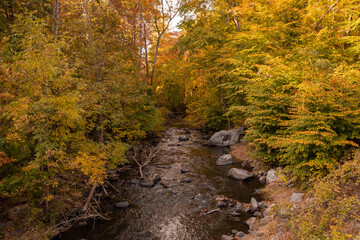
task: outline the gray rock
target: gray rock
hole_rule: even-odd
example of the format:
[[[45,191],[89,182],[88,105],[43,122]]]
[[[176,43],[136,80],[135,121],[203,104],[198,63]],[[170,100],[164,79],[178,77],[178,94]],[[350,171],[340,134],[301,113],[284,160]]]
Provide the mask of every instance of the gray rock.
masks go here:
[[[262,201],[260,202],[258,202],[258,204],[259,208],[264,209],[268,207],[268,205]]]
[[[217,159],[216,163],[218,166],[229,165],[233,164],[236,162],[232,159],[234,158],[229,154],[225,154],[227,155],[224,155]]]
[[[277,205],[274,204],[272,204],[263,212],[264,216],[270,216],[271,210]]]
[[[262,225],[266,225],[269,221],[270,223],[270,217],[268,216],[264,216],[266,217],[261,218],[259,224]]]
[[[115,202],[115,207],[120,208],[126,208],[130,206],[130,203],[126,202],[117,202],[116,204]]]
[[[186,183],[189,183],[193,180],[191,178],[187,178],[184,180]]]
[[[251,209],[242,204],[236,204],[236,207],[235,205],[234,210],[238,211],[249,212],[250,210]]]
[[[222,235],[221,238],[221,240],[233,240],[233,237],[226,235]]]
[[[256,211],[256,213],[255,211],[253,215],[256,217],[262,217],[263,215],[261,211]]]
[[[259,209],[258,203],[255,198],[251,198],[250,208],[252,212],[254,212]]]
[[[254,174],[248,171],[243,169],[233,168],[229,170],[228,175],[229,176],[238,180],[244,180],[249,178],[254,177]]]
[[[140,182],[140,186],[141,186],[145,188],[151,188],[155,186],[155,184],[153,180],[148,179],[148,180],[143,181],[145,182]]]
[[[236,237],[241,237],[245,236],[244,232],[240,231],[236,233],[235,236]]]
[[[229,212],[228,215],[233,217],[237,217],[241,216],[241,214],[237,212]]]
[[[222,207],[227,207],[227,203],[223,201],[216,201],[215,204],[216,209],[217,208]]]
[[[210,138],[209,143],[210,145],[221,146],[230,146],[238,143],[240,139],[241,134],[243,133],[244,129],[242,126],[241,128],[229,130],[224,130],[217,132]]]
[[[293,193],[290,198],[290,202],[293,203],[298,203],[302,201],[304,194],[305,193]]]
[[[189,137],[187,136],[179,136],[179,141],[188,141],[189,139]]]
[[[256,225],[256,218],[254,217],[249,218],[246,222],[246,223],[249,227],[252,231],[255,227]]]
[[[266,183],[268,184],[276,182],[279,182],[280,180],[280,173],[273,169],[269,170],[266,176]]]
[[[262,176],[259,178],[259,182],[262,184],[266,184],[266,176]]]
[[[156,165],[157,168],[168,169],[172,168],[171,167],[170,165]]]
[[[161,180],[161,176],[159,175],[155,175],[154,179],[153,177],[153,182],[155,183],[160,181]]]
[[[232,230],[232,234],[235,234],[239,231],[236,230]]]
[[[183,168],[182,170],[181,168],[181,172],[182,174],[190,172],[191,171],[187,168]]]

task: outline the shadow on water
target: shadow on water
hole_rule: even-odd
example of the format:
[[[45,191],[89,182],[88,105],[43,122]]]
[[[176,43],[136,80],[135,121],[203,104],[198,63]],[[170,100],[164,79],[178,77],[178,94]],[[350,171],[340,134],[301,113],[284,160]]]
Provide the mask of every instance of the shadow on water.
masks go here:
[[[163,150],[163,154],[145,170],[148,177],[160,175],[162,180],[152,188],[145,188],[137,184],[132,184],[131,180],[138,176],[136,169],[123,173],[121,180],[116,183],[116,187],[122,190],[116,200],[109,201],[107,206],[112,210],[111,221],[97,221],[95,225],[91,224],[86,226],[73,228],[57,237],[58,240],[77,240],[84,239],[93,240],[97,239],[108,240],[112,239],[127,240],[133,239],[186,240],[203,240],[220,239],[220,235],[230,233],[233,229],[248,232],[245,222],[252,215],[242,212],[240,217],[235,221],[227,216],[230,209],[224,208],[220,211],[207,215],[203,211],[214,209],[214,196],[221,195],[249,204],[251,197],[256,196],[253,190],[262,187],[256,178],[248,181],[237,181],[227,176],[228,170],[233,167],[242,167],[238,164],[227,166],[216,166],[216,159],[223,154],[228,153],[230,149],[226,148],[202,146],[199,142],[203,136],[199,131],[191,130],[188,134],[190,140],[185,142],[179,142],[179,135],[185,134],[185,130],[177,128],[168,128],[158,146]],[[117,209],[112,206],[118,200],[125,200],[131,202],[131,207],[124,209]],[[187,173],[180,172],[184,168],[189,169]],[[168,168],[159,168],[159,165],[166,165]],[[259,195],[255,197],[259,200]]]

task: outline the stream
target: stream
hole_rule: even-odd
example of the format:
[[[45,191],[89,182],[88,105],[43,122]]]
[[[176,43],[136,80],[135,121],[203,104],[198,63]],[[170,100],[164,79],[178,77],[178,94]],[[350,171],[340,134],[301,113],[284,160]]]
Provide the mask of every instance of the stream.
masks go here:
[[[103,221],[97,220],[95,224],[90,224],[86,226],[73,228],[61,234],[57,239],[65,240],[116,240],[151,240],[205,240],[220,239],[222,234],[229,234],[233,230],[248,232],[248,226],[244,223],[252,214],[243,212],[235,218],[228,215],[232,209],[225,207],[210,214],[204,212],[216,209],[214,198],[219,194],[243,203],[249,203],[252,197],[261,198],[255,194],[255,189],[262,187],[257,178],[246,181],[238,181],[227,177],[228,170],[233,167],[242,168],[240,163],[226,166],[216,166],[216,159],[231,150],[227,147],[216,147],[204,146],[199,142],[203,141],[204,136],[199,130],[189,130],[179,127],[170,127],[166,131],[158,146],[162,150],[162,154],[149,164],[143,171],[148,178],[158,175],[162,178],[151,188],[141,186],[137,179],[139,173],[136,168],[120,173],[120,180],[112,183],[121,191],[117,197],[107,203],[112,212],[110,221]],[[114,208],[114,202],[125,201],[131,203],[129,208]],[[179,136],[186,136],[190,139],[187,141],[179,141]]]

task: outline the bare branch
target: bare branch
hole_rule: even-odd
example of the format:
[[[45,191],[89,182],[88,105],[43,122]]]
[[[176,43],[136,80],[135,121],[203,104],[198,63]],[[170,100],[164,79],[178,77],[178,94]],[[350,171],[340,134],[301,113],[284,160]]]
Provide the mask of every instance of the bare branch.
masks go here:
[[[341,1],[339,0],[337,0],[333,5],[329,6],[329,7],[326,11],[325,13],[314,26],[313,29],[314,31],[317,30],[317,29],[327,14]]]
[[[158,156],[161,151],[159,148],[155,147],[151,147],[147,150],[141,150],[137,147],[134,147],[130,156],[138,166],[140,175],[141,180],[142,179],[144,178],[143,169],[146,165],[150,163],[156,156]],[[143,154],[138,154],[141,152]]]

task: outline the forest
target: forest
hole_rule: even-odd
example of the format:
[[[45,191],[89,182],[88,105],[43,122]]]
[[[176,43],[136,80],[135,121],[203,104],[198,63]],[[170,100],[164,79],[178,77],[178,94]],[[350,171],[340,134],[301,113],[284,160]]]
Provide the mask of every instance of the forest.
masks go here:
[[[108,171],[129,165],[128,152],[142,141],[161,136],[166,126],[166,116],[172,112],[183,112],[186,120],[193,128],[219,130],[245,126],[245,141],[255,149],[254,156],[270,167],[283,167],[287,178],[305,191],[313,191],[318,201],[317,206],[295,216],[306,221],[293,221],[288,239],[355,239],[359,238],[360,209],[360,0],[354,0],[135,0],[1,0],[0,7],[0,189],[1,210],[26,202],[29,207],[23,220],[15,224],[26,226],[20,239],[48,239],[51,235],[48,229],[61,221],[62,215],[74,206],[84,212],[91,212],[90,202],[95,191],[108,183],[107,178]],[[0,230],[0,239],[11,239],[4,231]],[[73,189],[74,182],[83,184],[84,189]]]

